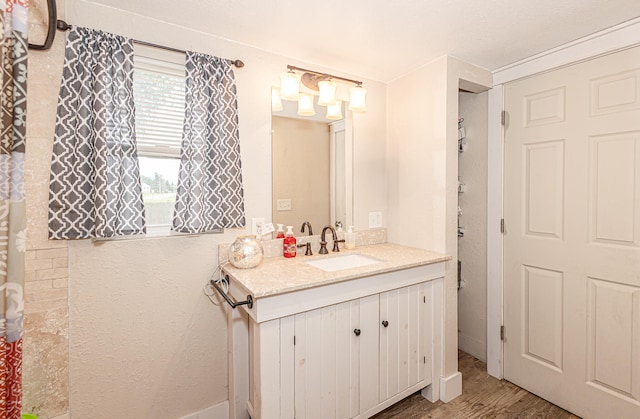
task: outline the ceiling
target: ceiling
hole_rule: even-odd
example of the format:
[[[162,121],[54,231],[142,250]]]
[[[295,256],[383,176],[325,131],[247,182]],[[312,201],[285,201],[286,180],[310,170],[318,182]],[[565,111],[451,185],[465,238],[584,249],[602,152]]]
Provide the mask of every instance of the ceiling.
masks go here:
[[[385,82],[390,81],[438,57],[447,54],[488,69],[493,70],[565,43],[640,16],[640,1],[635,0],[326,0],[311,2],[296,0],[183,0],[178,3],[174,0],[85,0],[90,3],[98,3],[209,33],[233,41],[292,58],[297,61],[329,67],[357,76]]]

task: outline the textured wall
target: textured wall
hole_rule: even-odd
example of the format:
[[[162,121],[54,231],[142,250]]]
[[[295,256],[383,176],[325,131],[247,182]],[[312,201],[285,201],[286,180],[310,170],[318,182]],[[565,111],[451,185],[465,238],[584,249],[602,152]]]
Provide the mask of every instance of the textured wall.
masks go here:
[[[459,113],[464,119],[464,124],[467,134],[467,151],[459,155],[459,174],[462,182],[467,185],[466,192],[458,195],[459,203],[463,213],[460,219],[460,225],[466,228],[465,236],[459,239],[458,257],[462,262],[462,288],[458,291],[459,313],[459,348],[481,360],[486,360],[486,318],[487,284],[486,268],[487,198],[487,92],[478,94],[459,93]]]
[[[71,338],[70,347],[71,417],[88,418],[175,418],[216,405],[227,400],[227,339],[224,307],[214,306],[203,294],[203,287],[217,264],[217,238],[214,234],[194,237],[176,237],[111,241],[98,244],[87,241],[72,242],[69,247],[71,269],[70,312]]]

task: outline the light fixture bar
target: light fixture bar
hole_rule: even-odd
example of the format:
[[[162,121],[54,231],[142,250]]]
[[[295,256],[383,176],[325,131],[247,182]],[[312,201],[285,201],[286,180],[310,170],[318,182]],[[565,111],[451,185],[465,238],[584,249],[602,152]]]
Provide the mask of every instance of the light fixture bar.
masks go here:
[[[287,65],[287,69],[290,70],[311,73],[328,78],[334,79],[341,80],[346,82],[355,84],[357,86],[361,86],[363,81],[359,81],[342,77],[336,76],[330,74],[318,72],[313,70],[306,69],[290,65]]]

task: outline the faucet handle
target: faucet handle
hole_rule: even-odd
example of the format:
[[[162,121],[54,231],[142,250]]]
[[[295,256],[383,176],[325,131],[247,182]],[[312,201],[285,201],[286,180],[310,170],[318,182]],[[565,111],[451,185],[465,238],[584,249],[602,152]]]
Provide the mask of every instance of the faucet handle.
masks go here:
[[[339,247],[339,243],[343,243],[346,241],[343,239],[341,240],[334,240],[334,245],[332,251],[334,252],[338,252],[340,251]]]
[[[308,243],[298,244],[297,247],[299,248],[306,247],[305,254],[305,256],[309,256],[313,255],[311,248],[311,242],[306,242]]]

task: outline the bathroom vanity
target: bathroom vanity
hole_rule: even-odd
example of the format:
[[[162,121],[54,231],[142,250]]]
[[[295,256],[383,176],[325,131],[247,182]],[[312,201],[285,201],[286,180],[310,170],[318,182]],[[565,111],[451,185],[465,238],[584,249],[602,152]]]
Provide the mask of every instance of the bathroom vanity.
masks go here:
[[[440,376],[443,280],[447,256],[413,248],[385,243],[319,256],[265,259],[258,268],[243,270],[226,265],[223,270],[229,281],[228,293],[235,302],[250,298],[252,304],[229,308],[230,417],[260,419],[291,418],[367,418],[419,390],[431,401],[439,399],[438,380]]]

